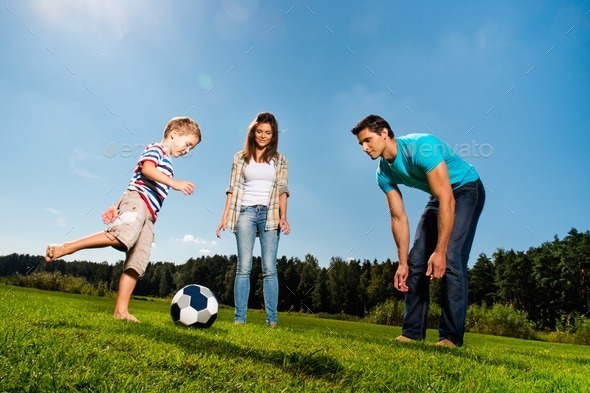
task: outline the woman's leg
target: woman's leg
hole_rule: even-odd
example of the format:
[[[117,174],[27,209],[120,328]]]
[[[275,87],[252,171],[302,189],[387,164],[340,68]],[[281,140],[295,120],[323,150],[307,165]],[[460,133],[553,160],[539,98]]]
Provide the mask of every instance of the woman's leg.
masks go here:
[[[245,207],[240,212],[236,228],[236,236],[238,256],[238,260],[234,288],[235,316],[235,322],[240,323],[245,323],[250,289],[250,276],[252,265],[253,248],[256,235],[256,216],[254,213],[254,207]]]
[[[266,315],[266,323],[272,326],[276,325],[277,321],[278,293],[278,281],[276,264],[277,258],[278,245],[280,234],[279,229],[269,231],[265,231],[264,228],[266,221],[266,209],[260,211],[258,226],[260,236],[263,284],[264,299]]]

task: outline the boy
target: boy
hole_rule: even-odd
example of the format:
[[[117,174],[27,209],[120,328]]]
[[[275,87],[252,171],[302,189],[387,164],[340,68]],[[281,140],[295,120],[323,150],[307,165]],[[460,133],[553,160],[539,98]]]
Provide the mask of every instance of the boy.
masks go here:
[[[153,225],[170,188],[189,196],[195,192],[195,185],[187,181],[173,179],[173,169],[170,158],[184,156],[201,141],[200,128],[195,121],[187,117],[176,117],[169,121],[164,132],[164,137],[161,142],[148,145],[139,159],[133,176],[126,190],[120,200],[102,214],[103,222],[111,225],[103,231],[74,241],[61,244],[52,244],[47,247],[45,261],[51,262],[58,258],[85,249],[111,246],[126,253],[126,258],[120,280],[114,315],[116,319],[139,322],[128,310],[129,301],[138,279],[142,277],[147,267],[152,243],[154,239]]]

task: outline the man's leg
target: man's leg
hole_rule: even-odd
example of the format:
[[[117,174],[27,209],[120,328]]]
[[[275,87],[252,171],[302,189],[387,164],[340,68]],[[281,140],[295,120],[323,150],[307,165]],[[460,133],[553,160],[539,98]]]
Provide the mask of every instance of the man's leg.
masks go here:
[[[429,279],[426,275],[428,259],[435,249],[438,235],[437,218],[438,212],[435,201],[431,199],[424,212],[417,227],[414,243],[409,254],[408,262],[409,268],[409,275],[406,283],[409,289],[405,296],[405,303],[404,322],[402,328],[402,336],[412,339],[424,339],[426,333],[429,304]]]
[[[482,184],[478,181],[461,188],[455,191],[455,220],[449,244],[447,255],[447,268],[442,281],[442,295],[441,304],[442,312],[439,333],[440,340],[449,340],[458,346],[463,344],[468,296],[468,287],[467,264],[479,217],[483,209],[485,198],[485,191]]]

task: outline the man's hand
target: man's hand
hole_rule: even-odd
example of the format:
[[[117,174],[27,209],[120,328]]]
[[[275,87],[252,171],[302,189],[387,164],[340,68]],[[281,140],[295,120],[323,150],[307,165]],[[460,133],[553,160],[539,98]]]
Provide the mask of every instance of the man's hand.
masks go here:
[[[446,269],[446,253],[435,251],[430,257],[428,262],[428,266],[426,276],[429,276],[431,280],[434,279],[440,279],[444,276]]]
[[[394,288],[401,292],[408,292],[409,288],[406,284],[406,281],[408,277],[409,272],[408,265],[402,265],[400,264],[395,274],[394,279]]]

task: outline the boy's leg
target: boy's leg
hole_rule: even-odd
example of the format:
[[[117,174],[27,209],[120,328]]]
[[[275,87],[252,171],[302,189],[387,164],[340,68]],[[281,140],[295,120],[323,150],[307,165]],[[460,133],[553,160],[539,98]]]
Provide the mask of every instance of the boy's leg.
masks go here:
[[[52,244],[47,247],[45,261],[50,262],[62,256],[71,254],[83,249],[108,247],[111,246],[121,251],[126,251],[133,247],[144,225],[145,221],[149,219],[149,213],[139,193],[135,192],[125,192],[122,197],[118,206],[117,217],[113,222],[105,231],[94,234],[72,242],[68,242],[61,244]]]
[[[148,219],[144,224],[134,245],[127,253],[123,272],[120,279],[114,315],[115,319],[121,319],[135,322],[139,322],[133,315],[129,313],[129,303],[134,289],[138,281],[145,273],[149,261],[152,243],[155,237],[154,235],[153,222]]]
[[[109,247],[110,246],[120,248],[125,246],[121,242],[111,235],[103,231],[71,242],[66,242],[62,244],[52,244],[47,247],[45,259],[46,262],[51,262],[60,257],[71,254],[84,249]]]
[[[129,313],[129,305],[130,299],[139,277],[138,273],[131,269],[127,269],[122,273],[120,278],[114,314],[114,318],[124,320],[135,322],[139,322],[133,315]]]

